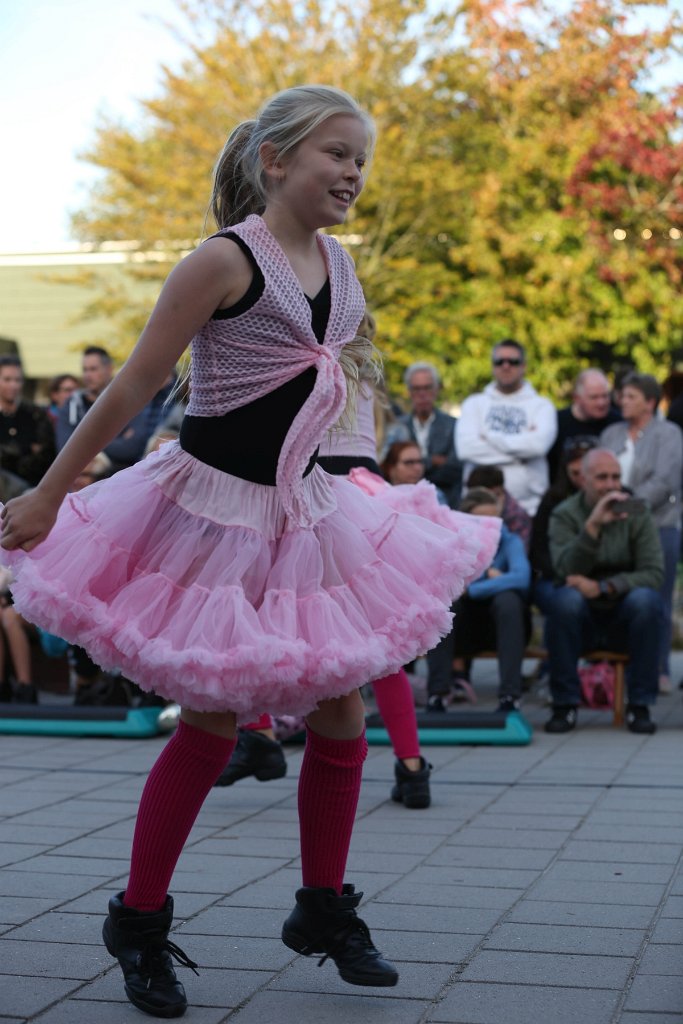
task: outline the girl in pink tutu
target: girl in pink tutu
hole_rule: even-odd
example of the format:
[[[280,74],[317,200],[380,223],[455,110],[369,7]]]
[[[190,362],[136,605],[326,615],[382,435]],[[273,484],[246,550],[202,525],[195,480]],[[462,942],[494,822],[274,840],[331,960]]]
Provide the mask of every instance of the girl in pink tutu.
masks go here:
[[[366,305],[351,260],[340,244],[319,229],[343,222],[360,192],[373,138],[372,121],[350,96],[333,88],[308,86],[285,90],[232,133],[217,163],[212,208],[219,229],[173,270],[129,361],[99,398],[36,489],[10,502],[3,512],[2,544],[15,577],[11,588],[18,611],[41,628],[86,648],[93,660],[182,705],[180,724],[150,773],[140,800],[127,889],[111,899],[102,935],[123,971],[127,996],[139,1009],[160,1017],[180,1016],[188,1006],[171,957],[196,967],[169,939],[173,905],[168,889],[175,865],[202,803],[233,750],[236,722],[254,720],[263,712],[307,715],[307,740],[299,787],[303,883],[281,935],[290,949],[332,957],[343,979],[354,985],[393,986],[399,975],[377,950],[356,911],[361,895],[343,880],[366,748],[360,684],[389,674],[435,644],[451,627],[450,604],[494,553],[498,536],[473,522],[466,536],[370,497],[343,477],[327,475],[316,463],[317,445],[340,416],[370,353],[368,342],[355,338]],[[179,437],[131,468],[75,494],[66,494],[76,475],[157,392],[191,342],[191,398]]]

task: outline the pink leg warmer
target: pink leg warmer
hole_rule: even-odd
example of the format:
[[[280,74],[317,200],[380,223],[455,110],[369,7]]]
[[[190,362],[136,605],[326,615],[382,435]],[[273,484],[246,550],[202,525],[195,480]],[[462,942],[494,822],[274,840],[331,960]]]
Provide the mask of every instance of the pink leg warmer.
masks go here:
[[[168,742],[151,770],[144,788],[138,811],[133,843],[130,877],[124,898],[124,905],[142,911],[155,911],[163,906],[175,866],[206,796],[230,758],[235,742],[187,724],[181,720],[174,735]]]
[[[391,741],[395,756],[399,759],[420,758],[420,750],[413,693],[405,671],[401,668],[398,673],[376,680],[372,684],[378,708]]]
[[[364,730],[358,738],[338,740],[324,737],[307,728],[306,745],[301,768],[298,794],[303,884],[307,887],[326,887],[341,892],[360,789],[363,763],[367,754],[367,743]]]

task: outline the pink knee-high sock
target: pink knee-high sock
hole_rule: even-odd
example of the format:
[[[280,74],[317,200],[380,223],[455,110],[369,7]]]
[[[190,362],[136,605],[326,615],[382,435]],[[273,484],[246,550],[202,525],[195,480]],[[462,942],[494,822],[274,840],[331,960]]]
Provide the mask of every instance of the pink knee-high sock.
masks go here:
[[[130,877],[124,898],[124,905],[142,911],[155,911],[163,906],[175,866],[205,798],[231,756],[235,742],[187,724],[181,720],[174,735],[168,742],[151,770],[144,788],[138,811],[133,843]]]
[[[400,669],[398,673],[373,681],[372,686],[379,711],[392,744],[395,755],[398,759],[416,758],[420,757],[420,750],[414,701],[412,689],[404,669]]]
[[[298,792],[303,886],[331,888],[341,894],[345,869],[360,789],[363,763],[367,754],[367,743],[364,730],[358,738],[338,740],[324,737],[307,728],[306,745],[301,767]]]

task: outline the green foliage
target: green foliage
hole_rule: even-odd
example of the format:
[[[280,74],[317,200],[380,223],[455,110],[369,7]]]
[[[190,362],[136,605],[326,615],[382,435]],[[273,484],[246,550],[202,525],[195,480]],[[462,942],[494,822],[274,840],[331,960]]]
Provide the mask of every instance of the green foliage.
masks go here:
[[[448,399],[459,400],[488,380],[491,344],[510,335],[529,346],[532,379],[545,392],[560,398],[580,367],[632,359],[661,376],[683,344],[682,243],[675,235],[682,218],[680,96],[657,96],[646,90],[646,71],[679,43],[681,24],[672,13],[659,31],[631,29],[627,14],[637,5],[626,0],[568,0],[563,14],[549,13],[543,0],[466,0],[457,12],[447,0],[340,0],[332,6],[319,0],[206,0],[184,4],[192,25],[185,65],[177,74],[166,70],[160,97],[142,103],[143,119],[134,127],[102,120],[86,158],[105,172],[86,208],[73,219],[77,235],[92,242],[135,239],[140,251],[186,249],[213,228],[206,219],[212,165],[228,133],[276,90],[307,81],[323,81],[349,90],[369,109],[378,124],[379,140],[369,180],[356,212],[340,233],[361,239],[349,245],[378,325],[390,384],[397,388],[403,368],[418,357],[432,359],[442,371]],[[125,349],[145,315],[122,295],[102,295]],[[131,273],[160,282],[168,267],[161,263],[135,267]],[[654,0],[650,5],[668,10],[666,0]]]

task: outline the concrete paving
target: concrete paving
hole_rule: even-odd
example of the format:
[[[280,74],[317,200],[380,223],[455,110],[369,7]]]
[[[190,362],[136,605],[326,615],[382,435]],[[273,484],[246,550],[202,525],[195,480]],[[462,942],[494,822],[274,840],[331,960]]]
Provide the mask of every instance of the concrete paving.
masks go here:
[[[429,747],[425,752],[434,765],[432,808],[413,812],[388,800],[393,760],[389,748],[373,747],[368,758],[347,878],[365,893],[362,913],[378,946],[400,967],[400,982],[393,990],[351,988],[339,979],[333,964],[296,956],[281,943],[278,934],[300,880],[295,793],[302,748],[287,746],[288,778],[267,784],[249,780],[210,793],[173,879],[177,923],[173,938],[201,967],[200,978],[180,967],[191,1005],[186,1019],[199,1023],[347,1024],[358,1019],[379,1024],[578,1024],[680,1024],[683,1019],[683,703],[677,688],[654,710],[661,729],[646,739],[612,727],[608,713],[582,712],[575,733],[549,737],[538,728],[529,747]],[[145,776],[167,738],[135,740],[0,736],[0,1024],[124,1024],[145,1019],[125,999],[118,967],[100,943],[100,929],[109,894],[124,887],[136,806]],[[483,708],[493,706],[496,664],[476,662],[474,680]],[[548,716],[541,694],[530,694],[524,709],[537,728]],[[674,655],[673,679],[683,677],[683,654]]]

